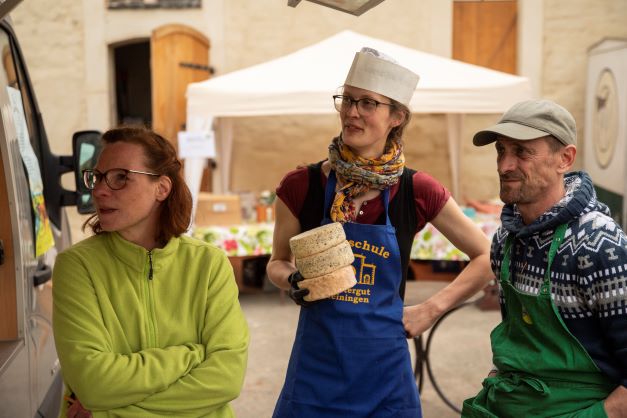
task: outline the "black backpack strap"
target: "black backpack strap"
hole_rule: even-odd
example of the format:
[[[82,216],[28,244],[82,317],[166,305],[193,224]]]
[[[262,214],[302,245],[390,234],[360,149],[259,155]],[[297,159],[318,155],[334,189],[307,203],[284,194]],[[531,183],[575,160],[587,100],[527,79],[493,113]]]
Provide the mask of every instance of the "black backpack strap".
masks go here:
[[[314,228],[320,226],[323,217],[324,205],[324,189],[321,182],[321,168],[323,161],[317,163],[308,165],[308,190],[301,211],[298,216],[301,227],[301,231],[306,231]]]
[[[404,299],[405,290],[410,260],[410,255],[412,246],[416,232],[418,222],[414,197],[413,180],[413,176],[417,171],[405,167],[399,181],[399,190],[390,203],[389,208],[389,214],[391,222],[395,229],[396,236],[400,251],[401,258],[402,280],[399,290],[400,298]]]

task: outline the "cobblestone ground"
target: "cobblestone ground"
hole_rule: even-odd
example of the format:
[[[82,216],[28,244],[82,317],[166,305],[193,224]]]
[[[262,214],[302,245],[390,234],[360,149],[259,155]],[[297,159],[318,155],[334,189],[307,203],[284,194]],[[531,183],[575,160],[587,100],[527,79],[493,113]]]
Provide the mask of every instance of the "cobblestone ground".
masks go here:
[[[280,293],[270,286],[262,293],[241,295],[240,300],[249,324],[251,335],[248,370],[241,396],[231,404],[238,418],[270,418],[282,385],[297,324],[299,308],[287,298],[281,298]],[[481,311],[472,304],[453,313],[441,322],[434,334],[431,345],[430,362],[437,384],[454,405],[460,405],[464,399],[475,394],[481,386],[481,381],[491,368],[489,333],[500,320],[500,311]],[[451,418],[460,416],[441,400],[426,376],[421,396],[424,418]],[[441,282],[412,281],[407,284],[407,303],[415,303],[424,300],[447,283]],[[415,353],[413,341],[408,341],[413,362]]]

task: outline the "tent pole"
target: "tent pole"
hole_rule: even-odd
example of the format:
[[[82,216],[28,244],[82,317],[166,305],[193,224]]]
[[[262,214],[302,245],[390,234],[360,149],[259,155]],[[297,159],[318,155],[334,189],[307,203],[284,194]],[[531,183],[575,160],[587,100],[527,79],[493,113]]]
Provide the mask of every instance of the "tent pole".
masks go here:
[[[207,164],[207,158],[186,158],[184,161],[184,178],[192,196],[192,225],[190,225],[190,231],[193,227],[201,183],[203,171]]]
[[[232,157],[233,127],[231,118],[219,118],[217,122],[216,139],[216,158],[217,166],[213,173],[213,192],[217,194],[222,194],[227,193],[230,189],[231,163]]]
[[[199,193],[200,193],[203,171],[207,165],[208,158],[204,157],[184,157],[184,178],[192,196],[192,212],[191,217],[192,221],[190,228],[187,232],[191,233],[195,225],[195,217]],[[188,117],[186,123],[186,128],[188,132],[205,132],[211,129],[213,118]]]
[[[451,172],[452,186],[452,194],[454,199],[460,204],[459,174],[460,158],[460,146],[463,128],[463,118],[464,114],[458,113],[448,113],[447,117],[449,160]]]

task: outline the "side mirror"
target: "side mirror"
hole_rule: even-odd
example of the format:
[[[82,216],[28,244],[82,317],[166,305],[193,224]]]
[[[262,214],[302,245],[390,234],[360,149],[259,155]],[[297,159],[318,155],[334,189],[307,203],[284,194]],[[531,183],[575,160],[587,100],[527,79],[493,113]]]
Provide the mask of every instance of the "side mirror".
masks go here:
[[[73,165],[75,174],[76,190],[76,201],[77,209],[80,214],[88,214],[94,212],[91,191],[84,185],[82,173],[83,169],[90,169],[95,167],[102,147],[101,142],[101,133],[97,131],[79,131],[74,134],[72,139],[73,147]]]

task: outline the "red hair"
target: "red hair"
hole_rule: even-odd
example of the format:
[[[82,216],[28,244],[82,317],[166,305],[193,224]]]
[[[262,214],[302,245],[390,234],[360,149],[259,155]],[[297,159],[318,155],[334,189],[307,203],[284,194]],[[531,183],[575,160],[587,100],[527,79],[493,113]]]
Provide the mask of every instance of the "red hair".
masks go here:
[[[153,172],[171,178],[172,188],[169,195],[162,203],[157,236],[157,241],[164,244],[168,242],[172,237],[176,237],[187,231],[191,223],[192,199],[190,191],[186,184],[182,175],[182,165],[172,144],[160,135],[148,129],[141,127],[118,127],[105,132],[101,138],[103,145],[121,142],[140,145],[143,149],[145,155],[147,168]],[[83,225],[83,230],[89,226],[96,235],[103,232],[97,214],[93,214]]]

